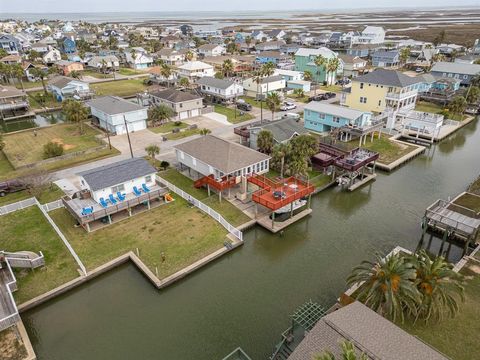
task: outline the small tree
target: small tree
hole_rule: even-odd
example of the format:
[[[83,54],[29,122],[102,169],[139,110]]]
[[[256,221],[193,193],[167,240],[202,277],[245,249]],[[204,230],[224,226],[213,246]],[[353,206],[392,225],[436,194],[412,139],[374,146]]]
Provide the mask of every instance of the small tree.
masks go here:
[[[465,98],[462,96],[456,96],[450,103],[447,108],[453,113],[458,115],[462,114],[465,110],[467,106],[467,102]]]
[[[268,130],[262,130],[258,133],[257,140],[257,147],[260,152],[267,154],[271,154],[273,149],[274,143],[274,138],[272,132]]]
[[[303,98],[305,95],[304,90],[300,88],[297,88],[296,90],[295,88],[293,92],[297,98]]]
[[[151,107],[148,111],[148,118],[153,126],[157,126],[157,124],[162,124],[167,121],[174,115],[174,111],[169,107],[165,105],[159,105],[157,106]]]
[[[186,78],[182,77],[179,81],[179,85],[182,87],[187,87],[189,86],[189,82],[188,78]]]
[[[151,159],[151,160],[154,165],[156,158],[155,160],[155,155],[158,155],[160,152],[160,148],[158,145],[154,144],[149,144],[145,149],[146,153],[148,154]]]
[[[199,132],[200,135],[205,136],[211,133],[211,130],[207,128],[202,128]]]
[[[406,63],[410,57],[410,55],[411,51],[409,47],[405,47],[400,50],[400,54],[399,57],[400,61],[404,66]]]
[[[358,356],[357,355],[354,345],[350,342],[349,341],[345,341],[341,344],[342,352],[342,359],[345,360],[368,360],[368,359],[367,355],[363,353]],[[314,356],[313,360],[339,360],[341,359],[336,359],[335,355],[331,352],[327,350],[323,354],[315,356]]]
[[[165,170],[170,166],[169,162],[165,161],[161,161],[160,166],[163,170]]]
[[[50,141],[44,145],[43,150],[44,159],[46,159],[63,155],[64,151],[64,148],[62,144]]]
[[[473,104],[477,103],[480,97],[480,88],[476,86],[471,86],[468,91],[467,94],[466,99],[469,104]]]
[[[67,121],[77,123],[79,128],[79,133],[83,135],[84,129],[84,122],[88,119],[89,113],[88,109],[82,102],[71,99],[67,99],[63,104],[63,111],[65,115]]]
[[[279,96],[278,93],[274,92],[272,93],[267,95],[267,97],[266,102],[267,106],[272,113],[272,122],[274,118],[274,114],[277,107],[280,106],[281,101]]]

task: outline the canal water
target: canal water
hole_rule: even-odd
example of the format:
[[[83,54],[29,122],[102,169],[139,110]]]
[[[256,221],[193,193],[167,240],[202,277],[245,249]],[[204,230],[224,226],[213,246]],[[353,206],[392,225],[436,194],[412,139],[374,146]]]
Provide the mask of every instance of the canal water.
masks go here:
[[[32,117],[6,121],[0,119],[0,130],[6,133],[11,132],[32,128],[39,127],[43,127],[59,123],[63,123],[65,121],[64,114],[60,111],[56,111],[54,112],[45,113],[37,114]]]
[[[420,222],[426,207],[438,198],[446,198],[463,190],[480,172],[480,128],[476,121],[391,174],[379,174],[375,182],[353,193],[341,192],[337,187],[314,196],[312,216],[288,228],[283,235],[273,235],[258,227],[246,232],[244,246],[165,290],[157,291],[132,265],[126,265],[54,300],[21,315],[40,360],[117,359],[219,360],[239,345],[255,360],[267,359],[280,339],[280,333],[290,325],[289,317],[298,306],[311,299],[329,307],[345,287],[345,280],[351,268],[372,255],[375,250],[388,252],[398,245],[412,250],[416,248],[421,232]],[[462,248],[453,246],[449,256],[453,262],[461,257]],[[430,250],[438,252],[439,240],[434,239]]]

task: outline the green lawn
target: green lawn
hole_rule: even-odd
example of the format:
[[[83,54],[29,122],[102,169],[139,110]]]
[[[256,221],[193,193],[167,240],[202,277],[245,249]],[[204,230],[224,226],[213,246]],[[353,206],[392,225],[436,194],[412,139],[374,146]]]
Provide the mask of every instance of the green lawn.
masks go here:
[[[130,80],[108,81],[110,82],[94,83],[89,86],[98,96],[105,95],[111,95],[118,96],[122,97],[131,96],[144,91],[148,87],[143,83],[143,79],[130,79]]]
[[[34,109],[41,109],[45,107],[51,108],[60,107],[61,105],[53,96],[51,93],[47,93],[46,97],[43,90],[36,90],[38,91],[34,91],[28,92],[28,100],[30,104],[30,106]],[[41,101],[40,102],[40,97],[45,100]]]
[[[480,316],[480,286],[479,263],[469,262],[466,268],[462,269],[462,273],[467,277],[467,282],[465,288],[466,302],[460,305],[460,310],[457,316],[453,319],[446,319],[437,323],[425,325],[421,323],[413,324],[407,321],[405,324],[397,324],[411,334],[417,336],[424,341],[434,347],[454,360],[473,360],[478,352],[478,335]]]
[[[469,185],[468,191],[476,194],[480,195],[480,175],[476,180]],[[1,169],[1,161],[0,163],[0,171]]]
[[[104,74],[98,71],[92,70],[85,70],[81,71],[81,76],[90,76],[99,79],[104,79],[113,78],[113,74],[110,73]]]
[[[170,133],[164,136],[169,140],[176,140],[191,136],[196,135],[200,133],[200,129],[196,128],[198,129],[188,129],[175,133]]]
[[[96,137],[100,132],[88,126],[84,126],[84,132],[81,136],[78,131],[78,126],[74,124],[59,124],[54,126],[42,128],[33,129],[12,134],[5,134],[4,137],[5,146],[3,150],[8,159],[14,167],[30,164],[43,160],[43,146],[50,141],[63,144],[64,148],[65,154],[84,150],[102,145]]]
[[[333,92],[338,93],[342,92],[342,86],[338,85],[331,85],[325,86],[327,85],[325,85],[319,86],[319,89],[328,92]]]
[[[149,127],[148,129],[153,132],[159,134],[164,134],[172,132],[175,128],[183,129],[188,127],[187,123],[172,121],[170,121],[156,127]]]
[[[33,270],[15,270],[18,285],[18,289],[14,294],[18,304],[31,299],[79,276],[76,263],[60,238],[59,238],[41,212],[35,205],[26,209],[17,211],[0,217],[0,244],[2,244],[2,249],[13,252],[18,251],[32,251],[37,252],[42,251],[45,257],[46,266]]]
[[[415,110],[425,112],[433,113],[438,114],[445,110],[446,109],[442,106],[434,103],[423,101],[418,101],[415,107]],[[466,117],[465,115],[459,114],[455,114],[449,113],[451,114],[447,117],[451,120],[461,121],[465,119]]]
[[[480,212],[480,196],[476,196],[471,194],[466,193],[454,201],[455,204],[459,205],[472,210],[476,212],[476,213]]]
[[[66,237],[89,271],[129,251],[136,251],[138,247],[141,260],[155,273],[155,266],[158,266],[159,277],[163,278],[174,273],[222,247],[226,238],[226,230],[209,216],[198,209],[190,207],[188,203],[176,195],[172,194],[175,199],[172,203],[161,206],[91,233],[87,233],[84,229],[75,226],[76,220],[64,209],[58,209],[49,213]],[[163,252],[165,256],[165,262],[161,261]]]
[[[37,87],[41,87],[43,86],[41,81],[34,81],[32,82],[28,81],[24,81],[23,84],[23,88],[27,90],[28,89]],[[18,89],[22,89],[22,87],[20,83],[16,83],[15,85]]]
[[[65,193],[56,185],[52,183],[43,191],[40,194],[37,198],[40,203],[43,204],[51,202],[60,199]],[[8,194],[4,197],[0,197],[0,206],[20,201],[29,198],[33,196],[29,191],[24,190],[13,193]]]
[[[293,99],[294,99],[294,100],[299,102],[308,103],[309,101],[309,97],[305,95],[303,96],[298,96],[294,94],[289,95],[289,97]]]
[[[245,114],[241,115],[240,116],[241,111],[237,109],[223,106],[221,105],[215,105],[215,109],[214,110],[215,112],[226,116],[229,122],[234,124],[253,119],[255,117],[247,112],[242,112]]]
[[[202,188],[198,189],[193,186],[193,181],[189,178],[180,173],[174,169],[168,169],[168,170],[160,172],[159,175],[199,200],[200,200],[222,215],[225,219],[233,225],[236,226],[240,225],[250,220],[250,218],[228,201],[224,199],[220,202],[217,195],[212,190],[212,195],[208,198],[207,190]]]
[[[120,68],[118,72],[119,73],[122,75],[129,76],[134,75],[138,75],[142,74],[149,75],[144,72],[137,70],[129,68]]]

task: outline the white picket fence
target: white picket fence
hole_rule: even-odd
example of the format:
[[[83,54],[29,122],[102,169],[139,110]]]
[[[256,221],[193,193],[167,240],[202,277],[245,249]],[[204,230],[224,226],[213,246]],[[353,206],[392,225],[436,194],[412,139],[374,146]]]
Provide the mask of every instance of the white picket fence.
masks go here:
[[[222,225],[225,229],[239,240],[243,242],[243,233],[238,229],[232,225],[226,220],[217,212],[199,200],[195,198],[186,192],[172,184],[166,180],[162,178],[157,175],[157,180],[162,183],[166,185],[169,189],[206,213]]]
[[[5,205],[1,207],[0,208],[0,215],[5,215],[15,211],[27,208],[31,206],[36,205],[36,201],[35,197],[34,197],[27,199],[23,200],[10,204]]]
[[[64,207],[63,203],[61,199],[55,201],[42,205],[42,206],[45,210],[45,211],[49,212],[56,209]]]

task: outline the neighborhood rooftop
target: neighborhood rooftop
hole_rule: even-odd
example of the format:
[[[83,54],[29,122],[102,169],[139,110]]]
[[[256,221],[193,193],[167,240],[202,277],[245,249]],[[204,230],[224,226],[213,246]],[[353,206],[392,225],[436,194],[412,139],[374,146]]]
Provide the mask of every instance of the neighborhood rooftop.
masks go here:
[[[346,107],[327,103],[314,101],[307,104],[304,109],[307,110],[311,110],[317,112],[329,114],[347,119],[354,120],[361,116],[364,112],[362,111]]]
[[[83,177],[88,184],[91,190],[95,191],[116,185],[144,176],[156,173],[156,169],[146,160],[141,158],[132,158],[96,168],[79,173],[78,175]]]
[[[273,136],[276,141],[281,142],[285,141],[289,139],[296,134],[306,134],[310,132],[303,126],[303,122],[299,122],[297,119],[291,118],[287,118],[281,120],[270,123],[260,127],[264,130],[269,130],[273,135]]]
[[[151,95],[158,98],[174,103],[179,103],[187,101],[202,99],[199,95],[195,95],[189,92],[181,91],[174,89],[168,89],[160,91],[152,92],[151,91]]]
[[[437,62],[430,71],[435,72],[456,73],[460,74],[473,75],[480,73],[480,65],[476,64],[459,63],[453,62]]]
[[[218,79],[214,77],[203,77],[197,80],[197,84],[202,85],[210,86],[211,87],[222,89],[226,89],[234,84],[233,82],[228,80],[222,79]]]
[[[75,79],[64,76],[57,76],[48,82],[48,84],[56,87],[61,89],[63,88],[73,81],[75,81]]]
[[[271,157],[236,143],[225,140],[212,135],[207,135],[185,143],[174,146],[178,150],[184,152],[193,157],[227,174],[231,173],[250,165],[269,159]]]
[[[86,104],[101,111],[109,115],[113,115],[136,111],[144,108],[139,105],[119,97],[113,96],[103,96],[90,101]]]
[[[362,76],[356,78],[355,81],[360,82],[390,86],[399,87],[404,87],[416,84],[422,81],[417,78],[411,77],[404,74],[398,71],[382,69],[378,69],[374,71]]]

